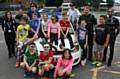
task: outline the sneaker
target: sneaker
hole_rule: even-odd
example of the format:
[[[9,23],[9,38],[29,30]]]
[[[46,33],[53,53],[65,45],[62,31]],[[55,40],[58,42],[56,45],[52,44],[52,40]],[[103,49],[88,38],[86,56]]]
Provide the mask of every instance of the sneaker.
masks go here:
[[[94,61],[93,60],[92,65],[96,65],[98,62],[99,61]]]
[[[86,62],[86,59],[85,59],[81,61],[81,65],[84,66],[85,66]]]
[[[98,67],[102,66],[102,62],[99,62],[95,65]]]
[[[15,65],[16,68],[19,68],[20,66],[20,62],[17,61]]]
[[[50,79],[48,77],[44,77],[43,79]]]

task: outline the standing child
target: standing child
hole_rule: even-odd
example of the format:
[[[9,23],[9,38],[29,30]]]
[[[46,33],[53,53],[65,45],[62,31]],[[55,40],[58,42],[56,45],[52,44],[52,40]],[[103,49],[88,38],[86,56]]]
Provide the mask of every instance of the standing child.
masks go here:
[[[77,30],[77,36],[79,44],[80,45],[82,49],[82,53],[81,64],[83,67],[86,63],[87,55],[87,50],[88,36],[88,32],[86,28],[85,29],[86,23],[86,21],[85,20],[81,20],[81,21]]]
[[[28,37],[28,33],[30,29],[30,27],[27,23],[27,18],[26,17],[22,17],[21,20],[20,24],[21,23],[19,26],[18,26],[16,34],[17,46],[18,44],[17,52],[18,50],[17,54],[17,58],[16,67],[19,67],[20,65],[20,56],[22,52],[23,44],[26,45],[26,41],[30,40],[26,37]]]
[[[95,27],[94,36],[94,41],[93,39],[94,44],[93,49],[95,56],[96,62],[95,60],[92,64],[97,66],[101,66],[102,64],[101,60],[102,62],[102,56],[104,49],[108,44],[110,35],[109,33],[110,33],[108,28],[105,23],[107,18],[105,15],[101,15],[99,19],[99,23],[101,23]]]

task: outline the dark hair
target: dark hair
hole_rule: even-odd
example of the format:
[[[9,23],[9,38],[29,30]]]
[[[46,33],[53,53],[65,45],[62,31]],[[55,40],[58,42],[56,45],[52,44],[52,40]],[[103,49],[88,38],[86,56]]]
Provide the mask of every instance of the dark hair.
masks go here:
[[[10,11],[6,11],[5,14],[4,18],[7,22],[8,20],[7,13],[11,13],[9,14],[11,15],[10,20],[14,19],[12,17],[12,13]]]
[[[24,20],[27,22],[29,20],[25,17],[23,17],[22,16],[21,21]]]
[[[53,15],[51,16],[56,18],[56,21],[57,23],[59,19],[57,15]]]
[[[107,17],[106,15],[105,15],[100,15],[100,17],[103,17],[106,21]]]
[[[68,60],[71,60],[72,58],[72,56],[70,50],[66,48],[66,49],[63,50],[62,59],[66,58],[65,57],[64,54],[65,54],[67,50],[69,54],[70,55]]]
[[[31,3],[30,6],[30,7],[35,6],[37,9],[37,5],[35,3]]]
[[[80,25],[82,21],[83,21],[87,22],[85,21],[87,20],[83,19],[79,21],[78,20],[78,25]]]

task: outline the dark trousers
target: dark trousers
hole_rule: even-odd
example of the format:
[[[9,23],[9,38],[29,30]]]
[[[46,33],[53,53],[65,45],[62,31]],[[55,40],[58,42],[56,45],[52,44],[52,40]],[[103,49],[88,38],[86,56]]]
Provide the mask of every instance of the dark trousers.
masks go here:
[[[68,31],[67,37],[70,43],[71,48],[75,47],[74,46],[72,38],[69,32]],[[61,32],[61,41],[63,46],[65,46],[64,40],[64,36]]]
[[[115,33],[111,33],[110,36],[109,45],[105,48],[103,58],[103,62],[105,62],[107,57],[107,54],[108,46],[110,46],[110,51],[108,60],[108,64],[111,64],[113,59],[114,51],[114,47],[116,38],[116,34]]]
[[[7,45],[8,52],[8,56],[11,57],[11,56],[15,56],[15,33],[4,33],[6,45]]]
[[[55,45],[58,45],[58,34],[50,33],[50,43],[54,43],[52,42],[55,41]]]
[[[81,60],[83,60],[87,58],[87,47],[85,48],[84,49],[85,41],[79,41],[79,44],[82,49],[82,53]]]
[[[93,51],[93,34],[88,34],[88,60],[92,61],[93,54],[92,49]]]

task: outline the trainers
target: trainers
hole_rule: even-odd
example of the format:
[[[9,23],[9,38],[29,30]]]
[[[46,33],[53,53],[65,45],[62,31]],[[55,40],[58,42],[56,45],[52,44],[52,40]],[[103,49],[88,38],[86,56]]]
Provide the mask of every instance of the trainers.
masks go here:
[[[102,66],[102,62],[99,62],[95,65],[98,67]]]
[[[81,65],[84,66],[85,66],[86,62],[86,59],[85,59],[81,61]]]
[[[15,65],[16,68],[19,68],[20,66],[20,62],[17,61]]]
[[[48,77],[44,77],[43,79],[50,79]]]
[[[92,65],[96,65],[98,62],[99,61],[94,61],[93,60]]]

